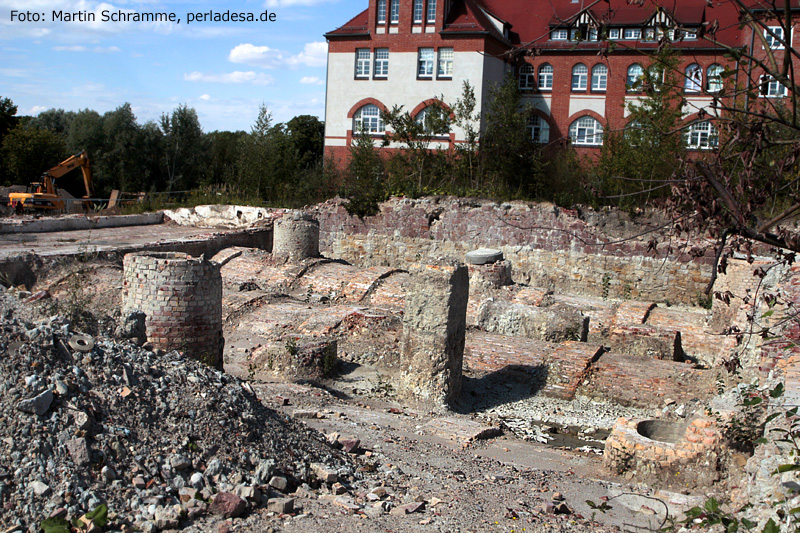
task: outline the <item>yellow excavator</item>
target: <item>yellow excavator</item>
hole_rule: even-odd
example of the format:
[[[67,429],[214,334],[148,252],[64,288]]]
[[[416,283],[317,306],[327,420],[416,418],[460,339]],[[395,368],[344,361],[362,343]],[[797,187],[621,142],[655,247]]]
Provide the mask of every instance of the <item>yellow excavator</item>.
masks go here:
[[[86,195],[82,197],[88,201],[83,202],[86,208],[89,200],[93,195],[91,169],[88,156],[85,149],[72,156],[46,171],[41,176],[38,181],[31,182],[25,193],[9,193],[9,205],[13,207],[17,213],[22,213],[28,210],[45,211],[64,210],[65,200],[59,196],[56,184],[56,180],[75,169],[79,167],[82,171]]]

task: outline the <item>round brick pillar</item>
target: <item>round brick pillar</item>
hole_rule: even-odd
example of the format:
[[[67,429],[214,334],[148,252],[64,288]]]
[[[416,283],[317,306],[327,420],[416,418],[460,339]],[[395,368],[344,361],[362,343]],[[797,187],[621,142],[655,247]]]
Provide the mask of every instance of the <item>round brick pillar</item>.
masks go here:
[[[124,274],[122,301],[123,313],[137,310],[146,313],[145,324],[148,341],[156,348],[182,351],[186,355],[216,368],[222,369],[222,352],[224,344],[222,329],[222,279],[219,265],[201,258],[197,259],[184,253],[166,252],[145,252],[125,255],[123,262]]]
[[[281,219],[276,220],[273,227],[273,255],[277,257],[284,257],[294,261],[298,261],[319,256],[319,223],[311,215],[297,211],[285,214]]]

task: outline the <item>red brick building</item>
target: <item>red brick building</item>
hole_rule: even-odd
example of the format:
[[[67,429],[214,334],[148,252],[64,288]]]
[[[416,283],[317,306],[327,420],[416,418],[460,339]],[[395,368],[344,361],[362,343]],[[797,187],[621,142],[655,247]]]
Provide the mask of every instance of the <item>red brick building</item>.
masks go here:
[[[628,122],[626,103],[642,98],[644,91],[640,79],[665,39],[678,56],[677,79],[683,91],[687,146],[697,149],[711,148],[717,140],[713,120],[697,120],[717,115],[714,99],[731,98],[736,90],[748,86],[761,98],[783,98],[787,93],[788,80],[765,79],[761,68],[748,64],[746,70],[726,55],[727,50],[745,48],[766,56],[782,57],[796,37],[781,21],[742,26],[742,16],[734,1],[708,2],[704,0],[643,1],[607,0],[590,2],[570,0],[369,0],[367,9],[338,29],[326,34],[329,44],[325,140],[326,154],[342,161],[354,136],[363,128],[377,136],[387,133],[379,112],[400,105],[417,117],[435,98],[451,104],[461,96],[464,81],[473,87],[480,107],[485,105],[492,86],[501,83],[509,71],[516,76],[525,100],[535,107],[535,115],[528,124],[534,142],[571,145],[591,152],[602,145],[604,130],[624,128]],[[463,133],[456,128],[439,145],[451,145],[463,139]],[[757,5],[749,12],[757,17],[769,17],[770,11]],[[800,10],[792,4],[792,13]]]

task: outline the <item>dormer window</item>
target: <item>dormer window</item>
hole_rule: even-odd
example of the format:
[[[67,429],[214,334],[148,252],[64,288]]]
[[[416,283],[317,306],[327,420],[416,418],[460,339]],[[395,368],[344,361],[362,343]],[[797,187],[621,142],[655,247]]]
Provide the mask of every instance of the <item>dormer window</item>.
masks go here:
[[[568,30],[566,29],[556,29],[551,31],[551,39],[554,40],[567,40],[569,36]]]
[[[618,28],[610,28],[608,32],[608,38],[613,40],[621,38],[620,37],[620,29]]]
[[[638,40],[641,35],[641,28],[625,28],[623,34],[623,39],[628,40]]]

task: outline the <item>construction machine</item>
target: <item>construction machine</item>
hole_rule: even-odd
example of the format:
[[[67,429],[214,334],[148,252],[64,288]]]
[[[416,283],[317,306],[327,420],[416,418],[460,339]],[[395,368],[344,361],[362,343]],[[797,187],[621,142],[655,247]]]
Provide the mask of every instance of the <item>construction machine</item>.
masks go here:
[[[87,200],[93,196],[91,169],[88,156],[85,150],[81,151],[44,172],[38,180],[31,182],[25,193],[9,193],[9,205],[15,208],[17,213],[21,213],[27,210],[47,211],[62,210],[65,205],[64,199],[59,196],[55,180],[80,167],[82,171],[86,195],[82,197]],[[89,203],[84,201],[85,206]]]

